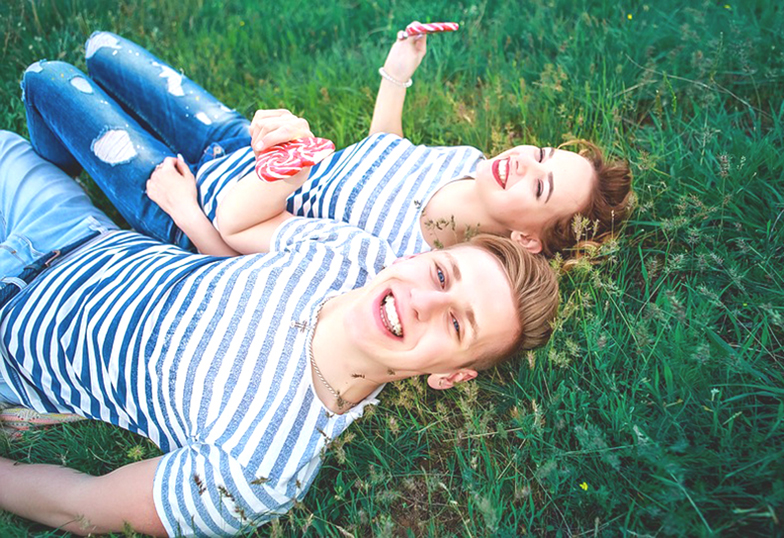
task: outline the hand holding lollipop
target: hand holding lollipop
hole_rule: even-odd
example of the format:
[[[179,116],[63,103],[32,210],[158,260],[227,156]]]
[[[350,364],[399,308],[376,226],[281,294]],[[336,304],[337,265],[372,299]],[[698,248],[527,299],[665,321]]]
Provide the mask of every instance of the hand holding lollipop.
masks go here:
[[[380,75],[398,85],[407,87],[411,85],[411,77],[418,67],[426,52],[426,34],[431,33],[454,31],[458,30],[459,25],[453,22],[433,23],[422,23],[415,21],[407,26],[405,30],[398,31],[397,40],[391,49],[384,66],[379,71]],[[415,37],[409,41],[408,37]]]
[[[256,111],[250,126],[251,143],[256,159],[255,169],[259,178],[265,181],[272,182],[293,177],[304,168],[316,164],[334,151],[335,147],[331,141],[313,136],[307,120],[296,116],[286,109],[261,109]]]

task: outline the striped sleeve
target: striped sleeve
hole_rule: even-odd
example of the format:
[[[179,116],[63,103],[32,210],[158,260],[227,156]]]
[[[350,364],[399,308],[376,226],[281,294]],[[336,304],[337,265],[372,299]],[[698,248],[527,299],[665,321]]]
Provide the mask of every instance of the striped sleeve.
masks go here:
[[[296,250],[306,243],[319,243],[333,252],[351,260],[364,262],[367,266],[376,268],[374,273],[379,271],[386,265],[394,261],[395,255],[388,243],[380,238],[371,235],[365,231],[352,225],[328,219],[316,219],[304,217],[296,217],[286,221],[277,229],[273,238],[271,250],[277,252]]]
[[[169,536],[233,536],[262,524],[286,512],[296,500],[286,495],[287,484],[270,484],[256,478],[234,458],[218,447],[201,443],[194,443],[164,455],[158,466],[154,480],[154,501],[157,513]]]

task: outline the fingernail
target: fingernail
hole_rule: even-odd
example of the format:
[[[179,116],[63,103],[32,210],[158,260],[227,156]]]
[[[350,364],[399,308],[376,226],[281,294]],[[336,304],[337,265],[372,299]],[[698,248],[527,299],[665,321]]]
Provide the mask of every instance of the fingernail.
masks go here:
[[[184,161],[184,160],[183,156],[179,153],[177,155],[178,160],[183,161]]]

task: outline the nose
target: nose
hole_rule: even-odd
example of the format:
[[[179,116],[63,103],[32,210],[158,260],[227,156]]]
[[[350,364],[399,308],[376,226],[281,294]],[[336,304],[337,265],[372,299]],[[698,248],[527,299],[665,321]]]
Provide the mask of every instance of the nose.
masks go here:
[[[441,312],[448,307],[450,299],[450,293],[440,290],[416,289],[412,289],[410,294],[411,306],[418,320],[424,321]]]
[[[541,165],[534,157],[527,153],[518,154],[510,160],[511,168],[517,176],[524,177],[529,172],[536,173],[540,171]]]

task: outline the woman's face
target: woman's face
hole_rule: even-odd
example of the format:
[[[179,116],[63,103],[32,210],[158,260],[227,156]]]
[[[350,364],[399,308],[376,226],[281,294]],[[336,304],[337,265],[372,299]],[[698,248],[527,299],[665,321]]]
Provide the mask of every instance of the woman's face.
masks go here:
[[[587,159],[573,152],[553,148],[522,145],[506,151],[491,159],[483,161],[477,166],[476,179],[480,198],[487,211],[498,224],[508,229],[514,239],[520,240],[522,236],[538,240],[545,226],[554,220],[573,215],[588,204],[595,179],[594,169]],[[526,245],[531,251],[539,252],[541,247]]]

